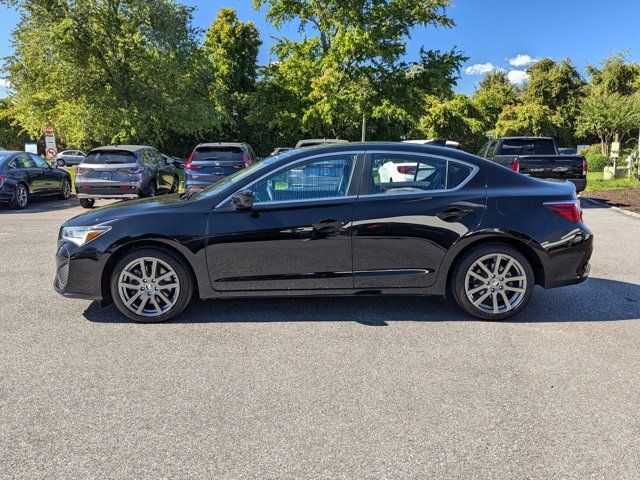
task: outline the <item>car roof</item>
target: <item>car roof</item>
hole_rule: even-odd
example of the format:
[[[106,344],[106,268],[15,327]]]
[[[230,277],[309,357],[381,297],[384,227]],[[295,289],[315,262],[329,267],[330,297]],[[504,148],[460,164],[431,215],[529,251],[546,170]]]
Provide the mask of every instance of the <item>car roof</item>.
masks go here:
[[[243,147],[247,145],[246,143],[230,142],[208,142],[206,143],[201,143],[196,146],[196,148],[203,147]]]
[[[144,149],[152,148],[154,147],[139,145],[110,145],[106,146],[96,147],[90,151],[128,151],[134,153],[138,152]]]
[[[348,140],[340,139],[334,139],[321,138],[317,139],[303,139],[298,141],[296,145],[296,148],[301,148],[299,147],[307,143],[313,143],[336,144],[344,144],[349,143]]]
[[[553,140],[553,137],[531,136],[509,136],[507,137],[499,137],[494,140]]]

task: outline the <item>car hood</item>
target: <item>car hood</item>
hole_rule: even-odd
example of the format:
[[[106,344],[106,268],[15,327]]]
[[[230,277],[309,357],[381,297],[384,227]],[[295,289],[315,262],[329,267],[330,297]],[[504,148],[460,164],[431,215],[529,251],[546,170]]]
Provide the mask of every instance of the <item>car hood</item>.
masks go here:
[[[117,202],[100,208],[94,209],[73,218],[66,222],[64,226],[93,226],[120,219],[143,214],[150,214],[168,209],[183,208],[191,203],[190,201],[181,199],[179,194],[173,194],[157,197],[137,199],[128,201]]]

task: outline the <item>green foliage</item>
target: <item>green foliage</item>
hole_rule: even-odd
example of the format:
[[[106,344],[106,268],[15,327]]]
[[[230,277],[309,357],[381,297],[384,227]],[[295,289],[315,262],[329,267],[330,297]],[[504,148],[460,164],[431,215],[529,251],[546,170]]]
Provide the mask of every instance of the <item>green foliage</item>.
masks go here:
[[[478,87],[474,92],[471,98],[474,105],[479,115],[484,133],[492,131],[496,124],[500,115],[505,108],[509,106],[514,106],[520,102],[517,89],[514,85],[510,83],[505,72],[498,70],[494,70],[485,76]]]
[[[617,133],[622,140],[626,134],[640,125],[640,95],[622,95],[618,93],[607,93],[599,88],[592,88],[588,96],[583,102],[577,124],[578,134],[593,134],[599,136],[602,147],[602,154],[608,154],[608,145]]]
[[[609,157],[596,150],[590,149],[586,154],[587,162],[589,171],[596,172],[602,172],[604,169],[604,167],[610,165],[611,162]]]
[[[11,113],[12,107],[9,99],[0,99],[0,150],[24,150],[24,144],[28,137],[22,130],[15,120],[12,118]]]
[[[220,127],[220,140],[235,141],[251,141],[251,130],[248,120],[251,109],[252,96],[256,87],[258,53],[261,43],[258,30],[252,22],[244,23],[239,20],[234,9],[222,8],[206,33],[203,47],[205,54],[211,65],[214,80],[210,86],[210,94],[218,114],[222,120]]]
[[[214,110],[205,102],[209,77],[198,49],[196,32],[191,25],[191,9],[171,0],[156,0],[152,2],[141,0],[90,0],[79,2],[68,0],[23,0],[18,3],[22,18],[13,33],[15,51],[6,64],[15,92],[11,114],[31,136],[38,137],[44,124],[53,124],[62,143],[82,147],[98,144],[133,142],[167,145],[174,137],[206,131],[217,122]]]
[[[494,130],[495,135],[500,136],[522,136],[526,135],[539,136],[547,136],[556,137],[559,129],[553,120],[553,112],[549,107],[534,103],[524,103],[526,104],[508,106],[502,111],[499,117]]]
[[[629,178],[617,178],[608,180],[604,180],[601,172],[589,172],[587,175],[587,186],[584,192],[632,188],[640,188],[640,181],[636,178],[633,177]]]
[[[640,64],[627,62],[625,54],[619,53],[611,56],[603,61],[600,67],[588,66],[586,72],[591,78],[591,84],[606,93],[616,93],[622,95],[632,95],[640,90]]]

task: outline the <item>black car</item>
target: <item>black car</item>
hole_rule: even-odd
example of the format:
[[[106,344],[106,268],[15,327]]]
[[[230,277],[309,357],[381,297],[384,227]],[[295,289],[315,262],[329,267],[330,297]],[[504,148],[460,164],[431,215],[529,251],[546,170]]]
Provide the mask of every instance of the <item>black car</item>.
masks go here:
[[[0,151],[0,202],[7,202],[12,208],[23,209],[27,207],[31,198],[56,196],[64,200],[69,198],[71,191],[71,179],[69,173],[63,170],[55,168],[38,156],[27,152],[20,152]]]
[[[365,143],[295,150],[257,163],[202,191],[140,200],[108,206],[76,217],[62,226],[58,244],[55,289],[65,296],[114,301],[121,313],[138,322],[156,322],[174,318],[186,307],[193,293],[201,298],[276,296],[409,294],[414,295],[450,295],[473,317],[500,321],[521,311],[531,299],[535,285],[551,288],[580,283],[588,276],[593,237],[583,222],[574,187],[570,184],[541,181],[520,174],[475,156],[448,148],[407,144]],[[400,181],[381,182],[375,166],[389,162],[414,165]]]

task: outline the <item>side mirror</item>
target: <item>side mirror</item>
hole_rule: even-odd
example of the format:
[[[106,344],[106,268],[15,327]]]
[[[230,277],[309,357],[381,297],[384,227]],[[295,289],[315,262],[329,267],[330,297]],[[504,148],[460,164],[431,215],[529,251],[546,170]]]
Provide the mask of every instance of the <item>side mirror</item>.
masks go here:
[[[243,191],[233,195],[231,201],[234,206],[236,210],[242,211],[251,210],[253,207],[254,199],[254,195],[252,191]]]

